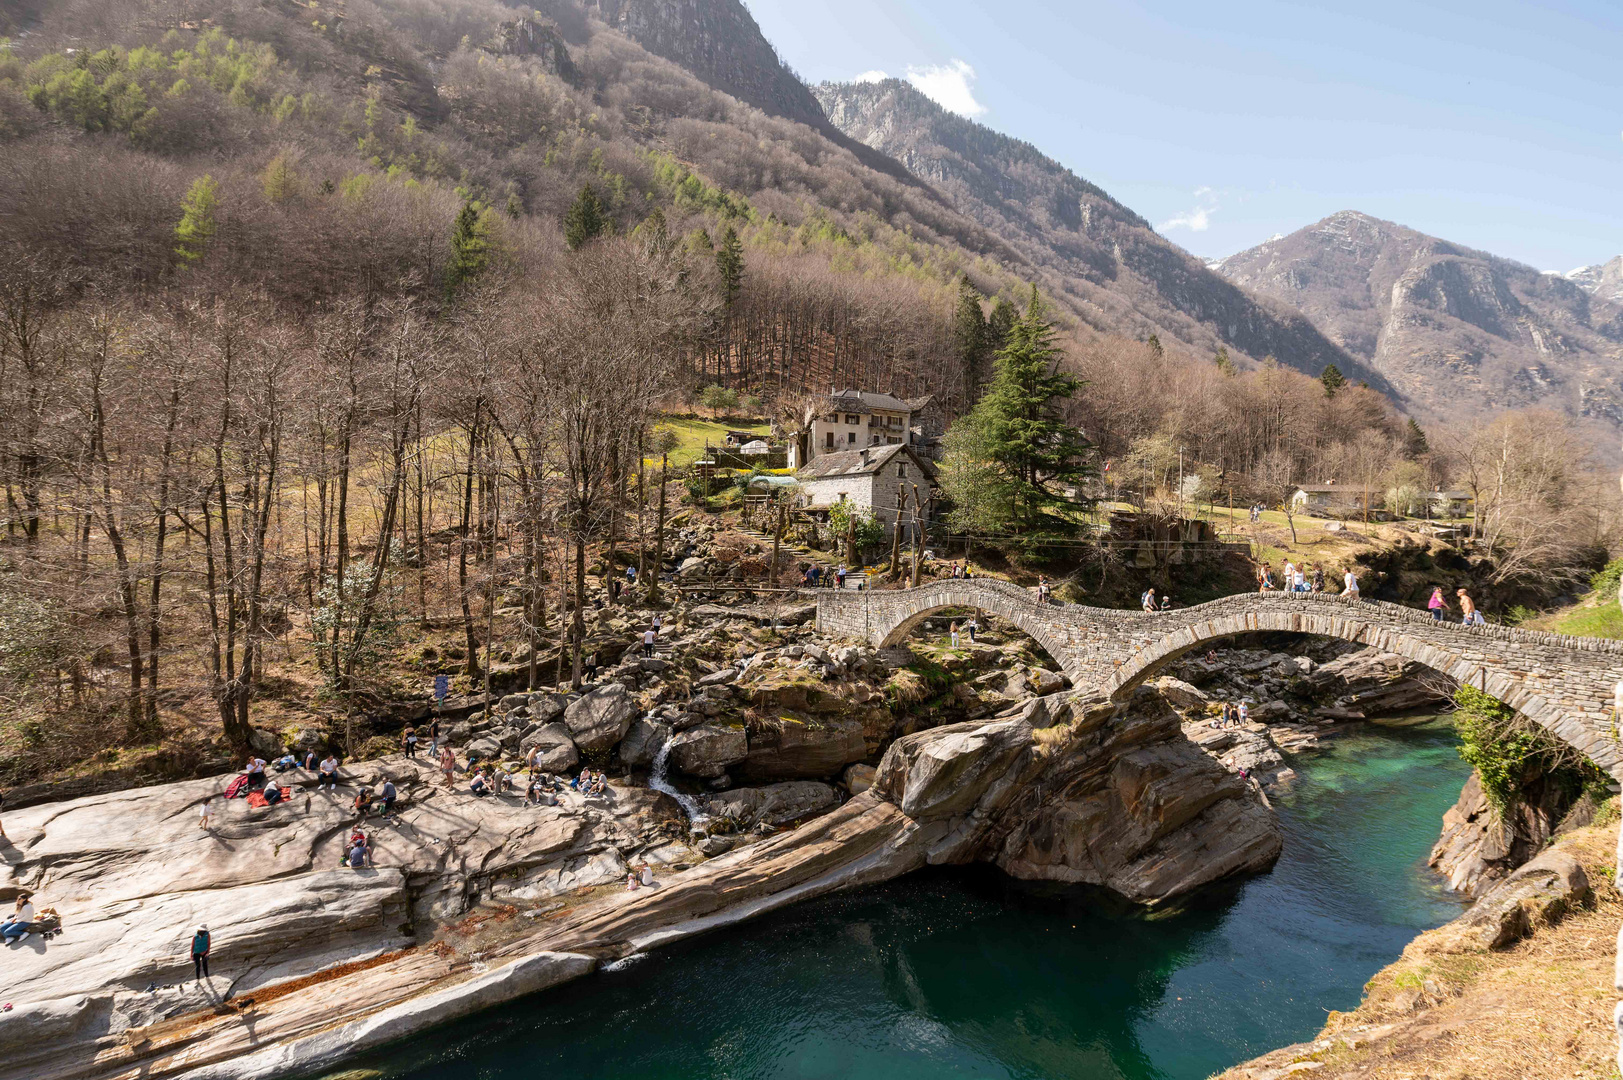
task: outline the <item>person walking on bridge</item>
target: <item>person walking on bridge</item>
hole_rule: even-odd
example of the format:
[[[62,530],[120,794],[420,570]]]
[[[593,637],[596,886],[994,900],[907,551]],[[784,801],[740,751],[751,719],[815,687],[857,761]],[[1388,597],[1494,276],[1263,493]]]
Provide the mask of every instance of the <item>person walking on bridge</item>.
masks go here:
[[[1359,582],[1355,573],[1350,567],[1344,575],[1344,587],[1342,595],[1351,599],[1356,600],[1360,598]]]
[[[1435,586],[1427,605],[1435,622],[1444,622],[1444,613],[1447,606],[1441,586]],[[1469,622],[1468,616],[1465,622]]]
[[[1484,618],[1472,599],[1464,588],[1459,588],[1457,592],[1462,612],[1462,625],[1469,626],[1478,626],[1487,625]]]

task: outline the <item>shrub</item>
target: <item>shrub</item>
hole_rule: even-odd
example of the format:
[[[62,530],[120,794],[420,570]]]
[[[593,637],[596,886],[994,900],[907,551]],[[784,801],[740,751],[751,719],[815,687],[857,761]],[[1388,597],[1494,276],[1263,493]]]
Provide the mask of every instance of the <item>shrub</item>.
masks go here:
[[[1544,774],[1554,783],[1568,787],[1575,793],[1586,785],[1606,779],[1602,771],[1582,753],[1558,740],[1497,699],[1473,687],[1461,686],[1454,695],[1458,708],[1453,717],[1460,740],[1459,755],[1475,768],[1483,791],[1495,814],[1502,820],[1520,803],[1523,782],[1531,775]]]

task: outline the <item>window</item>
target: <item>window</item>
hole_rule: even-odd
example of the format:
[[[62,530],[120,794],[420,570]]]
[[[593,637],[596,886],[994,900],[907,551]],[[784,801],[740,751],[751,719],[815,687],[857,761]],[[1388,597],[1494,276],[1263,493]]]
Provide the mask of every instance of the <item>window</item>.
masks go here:
[[[887,437],[886,443],[892,445],[900,444],[901,440],[897,437]]]
[[[860,416],[856,414],[847,414],[845,420],[848,425],[858,425],[860,422]]]
[[[898,464],[897,475],[899,479],[906,479],[907,475],[905,463]]]
[[[825,433],[825,448],[832,450],[835,444],[835,437],[834,432],[830,431]]]
[[[847,445],[855,445],[856,441],[856,432],[847,432]]]

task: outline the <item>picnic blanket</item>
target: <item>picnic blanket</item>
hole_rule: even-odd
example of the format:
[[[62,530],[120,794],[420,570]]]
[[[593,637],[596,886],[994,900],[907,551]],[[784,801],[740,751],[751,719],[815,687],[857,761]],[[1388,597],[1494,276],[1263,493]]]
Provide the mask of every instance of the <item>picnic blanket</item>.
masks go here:
[[[247,802],[250,807],[254,807],[263,808],[269,806],[270,804],[262,792],[257,790],[247,794]]]
[[[247,795],[249,778],[247,774],[241,774],[225,788],[225,798],[231,798],[241,797]]]

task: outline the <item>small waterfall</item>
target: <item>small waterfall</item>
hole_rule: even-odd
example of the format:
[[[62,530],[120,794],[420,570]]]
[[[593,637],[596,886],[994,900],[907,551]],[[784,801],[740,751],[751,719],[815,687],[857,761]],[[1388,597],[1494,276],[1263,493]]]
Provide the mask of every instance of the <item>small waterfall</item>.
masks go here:
[[[671,796],[681,805],[689,820],[690,827],[705,818],[695,798],[677,790],[667,779],[669,758],[675,734],[674,730],[657,752],[652,765],[648,783],[651,788]],[[653,713],[649,712],[647,719],[652,721]]]

